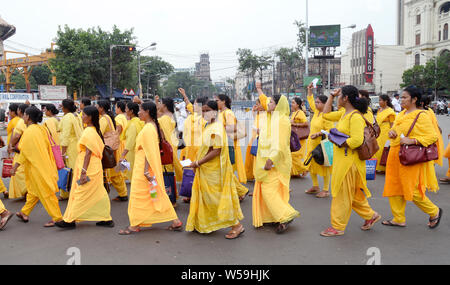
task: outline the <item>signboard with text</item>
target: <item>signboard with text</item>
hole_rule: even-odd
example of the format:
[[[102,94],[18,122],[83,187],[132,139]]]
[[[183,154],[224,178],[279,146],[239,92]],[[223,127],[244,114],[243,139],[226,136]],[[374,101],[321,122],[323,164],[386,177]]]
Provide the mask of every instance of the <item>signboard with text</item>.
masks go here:
[[[366,36],[366,67],[365,72],[366,82],[369,83],[373,83],[374,73],[374,33],[373,29],[371,25],[369,25],[367,29]]]
[[[40,99],[43,100],[62,100],[67,99],[67,87],[65,86],[59,86],[43,85],[39,85],[39,89]]]
[[[19,100],[30,100],[30,101],[34,99],[33,96],[33,94],[29,93],[0,93],[0,99],[1,101],[6,100],[4,101]]]

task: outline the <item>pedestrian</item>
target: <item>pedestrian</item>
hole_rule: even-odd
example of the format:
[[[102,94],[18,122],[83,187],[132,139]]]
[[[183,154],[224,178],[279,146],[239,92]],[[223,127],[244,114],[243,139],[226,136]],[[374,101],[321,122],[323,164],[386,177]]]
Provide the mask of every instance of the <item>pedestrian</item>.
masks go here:
[[[375,122],[374,113],[371,107],[371,101],[369,92],[366,90],[359,90],[359,96],[360,98],[364,98],[367,100],[368,104],[367,112],[363,114],[365,115],[364,116],[367,120],[369,122],[373,124]]]
[[[304,160],[306,155],[307,143],[307,139],[302,139],[304,140],[300,140],[301,148],[298,152],[291,152],[292,160],[291,176],[304,178],[308,172],[308,168],[304,164]],[[295,97],[291,103],[292,112],[291,119],[291,126],[301,128],[308,128],[309,124],[308,120],[305,114],[301,108],[303,104],[302,100],[298,97]]]
[[[441,178],[440,181],[444,183],[450,183],[450,145],[449,143],[444,153],[444,157],[447,158],[448,158],[449,166],[447,173],[445,178]],[[450,135],[449,133],[448,138],[450,141]]]
[[[25,112],[29,105],[25,104],[20,104],[17,110],[17,114],[19,118],[16,125],[13,130],[8,146],[8,152],[10,156],[14,154],[13,166],[17,161],[19,155],[17,150],[22,136],[27,127],[23,119]],[[26,197],[28,185],[25,176],[25,171],[23,167],[19,167],[16,171],[14,176],[12,176],[10,181],[8,195],[10,199],[17,199],[21,198]]]
[[[421,145],[426,147],[436,142],[438,138],[429,116],[423,111],[419,109],[422,95],[419,89],[415,87],[408,87],[403,91],[401,103],[404,110],[397,117],[393,127],[389,134],[391,141],[391,147],[388,158],[386,170],[386,178],[383,196],[389,198],[392,213],[394,217],[392,220],[383,221],[383,225],[389,226],[406,227],[405,209],[407,201],[413,201],[417,207],[430,216],[428,224],[429,228],[435,228],[439,225],[442,214],[442,210],[432,203],[425,195],[425,187],[424,168],[427,163],[419,163],[407,166],[401,164],[399,155],[401,145]],[[417,122],[409,134],[408,134],[416,118]]]
[[[110,203],[108,194],[103,183],[103,176],[102,161],[104,146],[103,136],[100,129],[99,116],[99,112],[95,106],[89,106],[84,108],[83,113],[83,123],[87,126],[84,130],[77,146],[78,153],[73,173],[73,182],[67,207],[62,221],[56,223],[55,226],[65,229],[72,229],[76,228],[76,222],[89,221],[97,221],[96,225],[104,227],[114,227],[114,223],[110,215]]]
[[[260,128],[260,117],[263,116],[263,112],[265,115],[265,111],[260,102],[258,98],[252,110],[253,112],[253,118],[252,136],[247,147],[246,155],[245,160],[245,166],[246,176],[248,181],[254,180],[254,169],[256,162],[256,156],[252,155],[251,152],[252,146],[257,146],[257,141],[259,136]]]
[[[233,173],[237,171],[237,177],[236,181],[238,182],[237,189],[240,201],[243,201],[248,194],[248,190],[243,184],[247,183],[247,178],[245,172],[244,164],[239,139],[234,138],[237,133],[238,124],[237,119],[234,113],[231,109],[231,99],[227,95],[221,94],[216,97],[216,101],[218,105],[219,111],[219,122],[222,123],[229,137],[228,141],[228,146],[231,147],[234,155],[234,164],[232,160],[233,169]]]
[[[127,160],[130,164],[130,169],[127,173],[127,178],[130,182],[132,178],[132,173],[134,168],[136,139],[143,127],[140,120],[138,116],[139,110],[139,105],[130,101],[126,106],[126,113],[128,118],[130,119],[125,130],[125,146],[124,150],[121,154],[121,161]],[[120,197],[115,198],[120,200]]]
[[[114,116],[110,110],[111,106],[110,102],[107,100],[100,100],[97,104],[97,108],[100,116],[99,123],[101,132],[103,138],[109,132],[116,132],[116,122],[112,119]],[[105,171],[106,179],[107,183],[111,183],[118,193],[119,198],[115,201],[125,202],[128,201],[128,194],[126,185],[125,178],[122,173],[117,171],[114,167]],[[120,155],[116,149],[115,154],[116,162],[119,162]],[[120,145],[120,138],[119,143]]]
[[[80,103],[80,111],[78,115],[78,116],[80,123],[80,124],[83,128],[83,129],[87,127],[82,123],[82,117],[84,108],[88,106],[91,106],[92,103],[90,99],[86,98],[83,98]]]
[[[179,143],[176,132],[176,121],[174,118],[174,113],[175,111],[174,106],[174,102],[172,98],[163,98],[161,103],[158,98],[160,97],[156,96],[156,102],[158,109],[158,121],[164,134],[165,139],[171,144],[173,151],[173,164],[171,165],[164,166],[164,169],[168,172],[175,172],[176,182],[181,182],[183,175],[183,170],[180,162],[178,156],[178,143]]]
[[[197,155],[197,160],[192,163],[189,168],[195,168],[195,176],[192,188],[192,194],[189,214],[186,226],[186,231],[196,231],[200,233],[210,233],[223,228],[231,227],[230,232],[224,237],[228,239],[237,239],[245,230],[240,221],[244,218],[240,207],[236,184],[238,182],[234,180],[233,168],[230,161],[228,151],[228,139],[225,129],[222,124],[218,119],[219,110],[217,102],[213,101],[209,101],[203,108],[203,117],[207,123],[204,131],[202,143]]]
[[[59,134],[59,130],[58,125],[59,127],[59,121],[56,116],[59,112],[53,104],[47,104],[45,110],[45,114],[47,117],[47,119],[43,124],[47,129],[52,137],[56,145],[60,145]]]
[[[394,99],[392,99],[392,105],[394,106],[394,110],[397,114],[398,113],[402,111],[402,109],[399,98],[400,98],[400,96],[397,92],[395,95],[394,93]]]
[[[377,112],[376,121],[380,128],[380,134],[378,138],[377,137],[377,142],[380,148],[378,152],[374,156],[377,160],[377,165],[376,169],[377,173],[381,174],[385,173],[386,167],[381,165],[380,164],[384,149],[385,146],[389,138],[388,134],[394,123],[396,116],[390,97],[387,95],[379,95],[379,103],[380,107]]]
[[[312,89],[314,84],[308,85],[308,95],[307,99],[311,109],[314,114],[311,120],[311,125],[310,134],[307,143],[308,157],[310,156],[315,148],[321,144],[323,135],[322,130],[329,131],[333,126],[333,122],[324,119],[324,115],[323,110],[328,97],[321,95],[314,100],[314,95]],[[308,194],[316,195],[317,198],[324,198],[329,197],[329,192],[331,173],[331,166],[326,166],[318,164],[313,158],[310,163],[309,170],[313,183],[313,187],[305,192]],[[324,178],[323,190],[320,189],[318,179],[318,175]]]
[[[18,110],[19,104],[13,103],[12,102],[9,106],[9,122],[7,126],[7,140],[6,145],[9,146],[12,135],[15,128],[19,120],[21,119],[18,115]],[[5,185],[4,185],[3,181],[1,181],[0,188],[0,193],[3,193],[5,199],[9,198],[9,192]],[[13,154],[9,153],[9,157]]]
[[[76,107],[74,101],[70,99],[66,99],[62,101],[62,110],[64,115],[59,124],[60,142],[62,150],[62,155],[64,159],[66,167],[72,169],[74,168],[78,153],[77,148],[78,142],[82,134],[83,126],[76,114]],[[67,200],[69,196],[69,192],[61,190],[59,200]]]
[[[3,182],[3,179],[0,178],[0,193],[3,193],[5,199],[7,199],[9,196],[8,190],[7,189]],[[0,136],[0,148],[2,148],[6,145],[5,144],[2,138]]]
[[[364,131],[366,124],[362,114],[367,113],[368,105],[368,101],[364,98],[359,97],[358,89],[353,86],[345,86],[342,88],[332,93],[324,107],[324,118],[333,121],[338,121],[337,128],[338,131],[348,136],[348,138],[342,147],[334,146],[332,177],[331,186],[332,190],[331,219],[331,227],[321,232],[321,236],[330,237],[345,235],[344,233],[353,210],[366,221],[360,229],[364,231],[370,230],[382,217],[370,207],[367,198],[371,198],[371,193],[367,187],[366,174],[366,165],[365,161],[360,159],[357,150],[364,142]],[[333,101],[338,96],[338,108],[344,108],[345,112],[335,112],[331,113]]]
[[[259,138],[258,151],[255,172],[255,184],[253,194],[253,226],[258,228],[266,224],[272,223],[276,225],[276,232],[280,234],[286,231],[289,225],[295,218],[300,216],[300,213],[293,208],[289,203],[289,187],[290,183],[292,162],[290,147],[291,123],[289,118],[290,112],[288,100],[285,96],[277,95],[269,99],[268,108],[268,116],[266,124],[263,123]]]
[[[15,214],[24,222],[28,224],[30,214],[39,201],[42,204],[52,220],[44,225],[44,227],[53,227],[57,221],[62,220],[62,216],[56,195],[58,191],[57,180],[58,182],[58,173],[49,138],[49,133],[45,127],[37,124],[42,123],[43,113],[37,108],[33,106],[26,109],[23,119],[27,127],[23,133],[18,146],[20,152],[14,165],[11,175],[14,176],[19,166],[24,168],[28,192],[25,204],[21,211]]]
[[[6,226],[9,221],[14,215],[13,213],[7,210],[1,200],[0,201],[0,231],[4,230]]]
[[[135,149],[136,153],[135,157],[135,169],[132,177],[128,213],[130,225],[126,228],[118,233],[121,235],[128,235],[140,232],[142,227],[150,227],[155,224],[173,221],[168,230],[175,231],[181,231],[183,223],[179,220],[172,204],[165,190],[165,187],[161,162],[160,145],[162,142],[162,131],[158,122],[157,115],[157,107],[155,103],[151,102],[147,102],[140,105],[139,118],[145,122],[145,126],[137,136]],[[151,187],[156,187],[156,197],[152,197],[151,191]]]
[[[116,131],[118,132],[119,136],[120,144],[118,150],[118,154],[122,154],[125,148],[125,131],[127,127],[128,123],[128,119],[126,115],[126,103],[123,101],[118,101],[117,103],[116,101],[115,111],[116,115],[114,119],[116,123]],[[123,170],[123,175],[127,176],[128,172],[126,169],[124,172]],[[131,182],[131,179],[127,180]]]

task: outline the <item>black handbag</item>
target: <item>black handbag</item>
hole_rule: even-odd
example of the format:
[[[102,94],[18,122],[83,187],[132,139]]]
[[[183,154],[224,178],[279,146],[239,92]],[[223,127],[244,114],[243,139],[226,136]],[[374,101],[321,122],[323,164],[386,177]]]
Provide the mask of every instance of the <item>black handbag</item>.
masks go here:
[[[103,152],[102,163],[103,169],[110,169],[116,167],[117,164],[115,156],[115,152],[110,146],[106,145],[105,146]]]
[[[321,144],[319,144],[311,153],[307,160],[304,163],[305,167],[306,166],[310,164],[313,157],[317,164],[322,165],[326,164],[325,163],[325,159],[322,148]],[[322,140],[326,138],[324,137],[326,136],[322,135]]]

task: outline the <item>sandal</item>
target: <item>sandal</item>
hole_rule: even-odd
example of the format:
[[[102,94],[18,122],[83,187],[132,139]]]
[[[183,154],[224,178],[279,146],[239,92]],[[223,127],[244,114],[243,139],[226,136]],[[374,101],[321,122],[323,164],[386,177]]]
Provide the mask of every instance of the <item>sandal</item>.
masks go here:
[[[326,198],[330,196],[329,192],[327,191],[323,191],[319,192],[316,196],[318,198]]]
[[[446,177],[447,178],[442,178],[441,177],[440,182],[445,183],[450,183],[450,178]]]
[[[172,231],[181,232],[182,230],[183,224],[184,223],[180,222],[180,225],[175,227],[172,225],[167,228],[167,230]]]
[[[320,233],[321,236],[326,237],[333,237],[340,236],[344,235],[344,231],[339,231],[333,228],[334,227],[330,227],[324,231]]]
[[[10,192],[6,191],[3,193],[4,199],[8,199],[9,197],[9,193]]]
[[[319,190],[314,188],[312,188],[304,192],[307,194],[314,195],[315,195],[319,193],[320,192],[320,188]]]
[[[0,231],[4,230],[9,221],[14,215],[13,213],[9,212],[8,212],[9,214],[5,217],[0,220],[1,221],[0,224]]]
[[[249,192],[247,192],[244,196],[240,197],[239,198],[240,203],[241,202],[248,196]]]
[[[438,227],[439,226],[442,215],[442,211],[443,212],[441,208],[439,208],[439,213],[437,218],[433,219],[430,218],[429,221],[429,225],[428,225],[430,229],[433,229]],[[430,224],[433,223],[435,222],[435,224],[433,225]]]
[[[21,219],[22,222],[27,223],[29,222],[29,218],[25,218],[25,215],[21,212],[17,212],[16,215],[19,219]]]
[[[368,220],[366,220],[364,224],[361,228],[361,230],[366,231],[372,229],[376,222],[377,223],[382,217],[377,212],[374,217],[372,219]]]
[[[309,171],[307,171],[303,173],[300,175],[300,178],[305,178],[309,173]]]
[[[128,227],[124,229],[118,232],[120,233],[117,234],[122,235],[130,235],[139,233],[141,230],[139,227],[138,229],[134,231],[129,228],[131,227]]]
[[[55,221],[51,221],[45,224],[44,225],[45,228],[48,228],[55,227]]]
[[[183,198],[183,200],[181,200],[185,203],[189,204],[191,200],[191,198]]]
[[[382,225],[394,227],[399,227],[403,228],[406,227],[406,224],[399,224],[395,223],[391,220],[386,220],[388,221],[384,221],[383,220]]]
[[[128,196],[123,197],[119,196],[115,197],[117,198],[112,199],[113,201],[120,202],[127,202],[129,200]]]
[[[245,231],[244,227],[241,225],[240,229],[242,230],[238,231],[232,229],[225,237],[226,239],[230,240],[239,238]]]
[[[67,198],[63,198],[59,196],[58,199],[58,201],[66,201],[69,199]]]

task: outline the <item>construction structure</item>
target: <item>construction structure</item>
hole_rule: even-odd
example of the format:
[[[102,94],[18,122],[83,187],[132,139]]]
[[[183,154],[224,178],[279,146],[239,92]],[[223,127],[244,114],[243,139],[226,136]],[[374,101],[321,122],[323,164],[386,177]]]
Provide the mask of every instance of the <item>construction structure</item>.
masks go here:
[[[11,81],[11,75],[17,70],[24,76],[27,92],[30,93],[31,89],[29,79],[34,66],[43,65],[43,64],[47,65],[52,73],[52,85],[56,86],[56,78],[54,75],[54,71],[49,64],[49,60],[56,57],[53,50],[55,44],[51,43],[51,48],[47,50],[39,55],[30,55],[24,52],[10,51],[5,51],[3,47],[3,41],[4,41],[14,35],[16,30],[14,26],[10,25],[0,18],[0,71],[5,74],[6,82],[5,81],[6,92],[10,92],[11,88],[16,84]],[[23,57],[7,59],[7,54],[19,54],[24,55]]]

